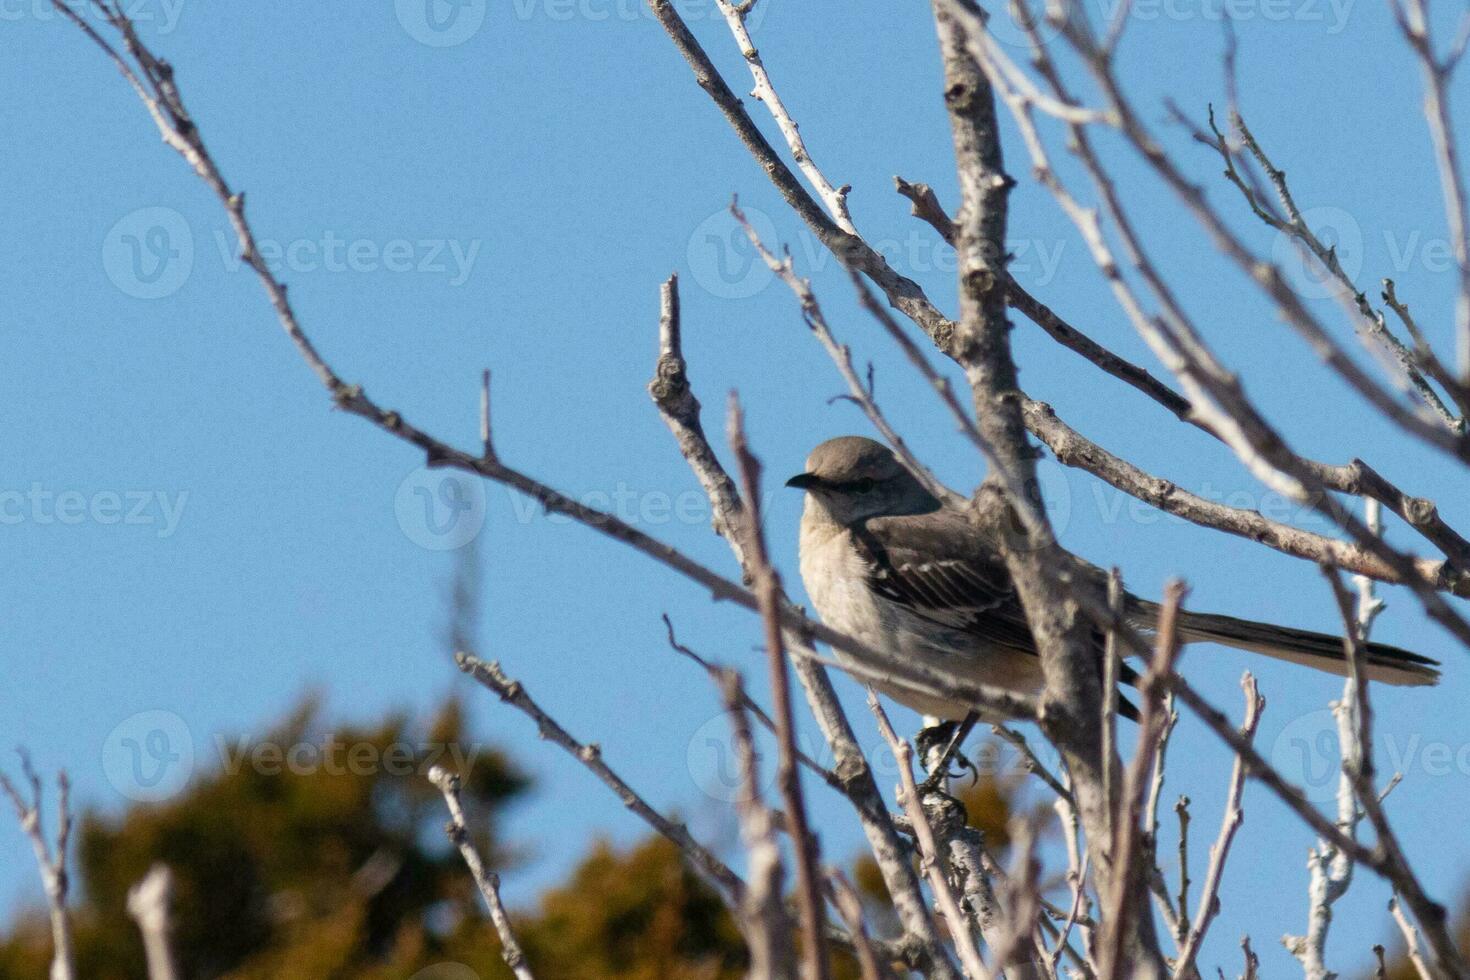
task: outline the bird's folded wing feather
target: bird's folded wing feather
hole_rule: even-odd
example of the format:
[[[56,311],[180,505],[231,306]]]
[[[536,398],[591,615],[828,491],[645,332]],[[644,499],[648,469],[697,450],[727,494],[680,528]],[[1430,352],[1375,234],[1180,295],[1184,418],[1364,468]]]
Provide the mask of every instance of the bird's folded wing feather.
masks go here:
[[[1002,559],[963,515],[943,510],[927,514],[876,518],[853,530],[854,544],[867,565],[869,585],[876,594],[937,625],[969,633],[981,641],[1035,655],[1036,649],[1023,609]]]

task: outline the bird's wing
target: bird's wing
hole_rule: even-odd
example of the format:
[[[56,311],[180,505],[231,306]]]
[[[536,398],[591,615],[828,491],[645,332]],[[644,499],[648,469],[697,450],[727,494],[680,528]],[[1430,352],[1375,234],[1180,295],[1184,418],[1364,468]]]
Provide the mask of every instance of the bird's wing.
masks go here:
[[[984,642],[1034,655],[1036,648],[1023,609],[1003,560],[963,515],[946,509],[927,514],[875,518],[852,530],[855,546],[867,563],[869,587],[884,598],[937,625],[963,631]]]

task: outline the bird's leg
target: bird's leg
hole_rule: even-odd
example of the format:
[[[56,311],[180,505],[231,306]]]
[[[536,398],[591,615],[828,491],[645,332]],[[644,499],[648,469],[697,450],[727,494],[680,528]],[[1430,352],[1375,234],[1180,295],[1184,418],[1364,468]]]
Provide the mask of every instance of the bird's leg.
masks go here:
[[[920,755],[929,771],[929,775],[918,788],[921,796],[939,789],[947,778],[974,767],[958,752],[979,718],[975,711],[970,711],[963,720],[957,723],[949,721],[928,725],[919,732],[915,739]],[[959,772],[951,773],[949,766],[958,758]]]

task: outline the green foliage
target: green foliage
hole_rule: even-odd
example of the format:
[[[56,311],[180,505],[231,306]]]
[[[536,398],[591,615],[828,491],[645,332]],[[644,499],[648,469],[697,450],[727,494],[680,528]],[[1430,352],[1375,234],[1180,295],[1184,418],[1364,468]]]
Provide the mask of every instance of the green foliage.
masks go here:
[[[124,906],[128,890],[158,860],[175,874],[174,939],[182,976],[244,980],[500,980],[511,977],[470,876],[442,831],[447,816],[441,795],[422,775],[433,761],[459,771],[476,845],[491,867],[504,870],[515,862],[496,825],[507,804],[525,792],[529,781],[503,754],[471,740],[459,702],[447,702],[426,725],[399,714],[376,726],[325,729],[318,700],[310,698],[259,737],[219,741],[220,765],[166,804],[133,807],[118,816],[84,813],[78,825],[73,906],[79,975],[100,980],[144,980],[142,944]],[[519,938],[540,980],[732,980],[744,976],[745,950],[738,929],[714,892],[687,868],[675,846],[651,836],[623,850],[597,841],[565,883],[543,893],[535,909],[511,913]],[[0,940],[0,980],[29,980],[46,975],[52,948],[45,918],[27,913]],[[843,980],[857,975],[844,959],[835,974]]]
[[[398,714],[373,727],[324,728],[319,701],[310,697],[270,730],[259,737],[217,741],[221,764],[167,804],[133,807],[118,817],[86,812],[79,823],[75,865],[82,895],[74,904],[78,971],[89,979],[126,980],[144,977],[143,948],[125,906],[128,889],[158,860],[172,868],[175,880],[175,946],[183,975],[194,977],[359,977],[414,950],[414,959],[433,958],[446,940],[428,927],[432,920],[478,920],[477,900],[459,857],[443,836],[443,800],[422,775],[434,761],[460,772],[477,845],[497,867],[509,859],[496,831],[495,816],[529,784],[506,756],[468,739],[462,707],[451,699],[426,724]],[[51,941],[40,920],[27,916],[0,946],[0,978],[43,977]]]
[[[743,976],[744,945],[734,923],[717,896],[689,870],[676,847],[661,837],[652,837],[620,854],[605,841],[597,843],[566,884],[548,891],[542,898],[539,914],[519,927],[518,935],[540,980],[582,980],[593,977],[609,980],[674,980],[679,977],[730,980]]]

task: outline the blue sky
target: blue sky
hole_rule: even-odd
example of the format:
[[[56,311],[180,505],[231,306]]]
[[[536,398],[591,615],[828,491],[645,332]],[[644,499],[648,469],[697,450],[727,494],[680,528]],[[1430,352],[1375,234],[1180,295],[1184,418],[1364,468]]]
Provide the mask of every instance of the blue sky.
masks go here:
[[[266,724],[312,686],[342,720],[467,693],[479,730],[537,772],[539,789],[508,824],[530,859],[505,882],[512,903],[525,903],[579,859],[592,833],[630,841],[644,832],[590,776],[533,737],[525,720],[470,688],[449,660],[447,594],[459,543],[473,538],[481,567],[479,653],[498,659],[577,735],[597,741],[628,780],[720,844],[731,839],[717,774],[723,723],[704,675],[667,653],[658,614],[668,611],[686,642],[761,679],[757,623],[595,533],[551,519],[499,487],[443,486],[412,451],[331,407],[277,326],[255,280],[232,259],[221,209],[159,138],[113,69],[41,0],[0,3],[0,56],[17,82],[2,109],[0,433],[1,623],[0,740],[29,746],[42,770],[68,769],[82,804],[114,812],[218,761],[218,739]],[[813,281],[838,337],[876,365],[879,399],[904,436],[953,485],[972,487],[981,465],[876,326],[857,309],[843,273],[788,213],[645,10],[631,0],[528,0],[432,9],[407,0],[361,10],[135,0],[145,37],[171,61],[210,146],[278,260],[305,327],[341,375],[445,440],[474,445],[480,368],[494,368],[497,448],[509,462],[731,572],[695,484],[648,400],[660,281],[680,271],[689,371],[718,434],[725,392],[738,389],[773,488],[820,439],[866,428],[801,321],[791,295],[754,265],[723,212],[732,194]],[[1391,274],[1429,332],[1447,344],[1453,285],[1415,68],[1379,5],[1345,0],[1235,0],[1246,116],[1367,285]],[[957,198],[931,24],[924,4],[831,7],[764,0],[754,37],[813,154],[836,183],[850,183],[857,225],[941,305],[953,310],[952,260],[892,191],[892,174],[932,183],[950,206]],[[1340,390],[1121,147],[1101,140],[1140,225],[1210,339],[1300,450],[1339,463],[1356,454],[1470,526],[1460,475],[1377,420]],[[1096,562],[1121,564],[1133,589],[1153,596],[1173,574],[1190,580],[1193,607],[1331,629],[1333,607],[1315,568],[1136,506],[1082,474],[1046,464],[1064,542]],[[1470,842],[1442,832],[1448,815],[1470,808],[1470,737],[1458,708],[1470,690],[1461,656],[1406,595],[1391,589],[1377,636],[1449,661],[1439,689],[1378,692],[1381,768],[1406,770],[1391,809],[1433,892],[1453,901],[1470,863]],[[1301,517],[1257,486],[1224,450],[1019,323],[1014,336],[1024,386],[1091,438],[1198,493]],[[1221,96],[1219,8],[1202,0],[1139,0],[1119,68],[1179,159],[1264,250],[1272,237],[1246,220],[1210,155],[1163,121],[1166,95],[1199,118]],[[1271,976],[1294,968],[1275,937],[1305,927],[1307,832],[1254,785],[1206,961],[1236,967],[1238,936],[1250,932]],[[1017,278],[1099,340],[1152,365],[1065,220],[1037,186],[1007,125]],[[1333,679],[1265,663],[1262,744],[1289,770],[1320,777],[1323,709],[1339,688]],[[1174,748],[1170,791],[1194,799],[1197,881],[1224,791],[1225,752],[1187,718]],[[1383,887],[1364,874],[1338,909],[1331,949],[1337,968],[1367,963],[1371,943],[1390,940]],[[1187,675],[1234,714],[1245,656],[1205,647],[1186,656]],[[685,16],[738,92],[750,83],[713,4],[689,2]],[[31,855],[19,833],[0,831],[0,904],[37,899]],[[828,857],[857,854],[861,836],[839,800],[813,787],[816,822]],[[797,498],[772,489],[767,514],[775,554],[794,592]],[[877,743],[855,684],[840,682],[864,739]],[[136,778],[133,752],[160,763],[163,781]]]

